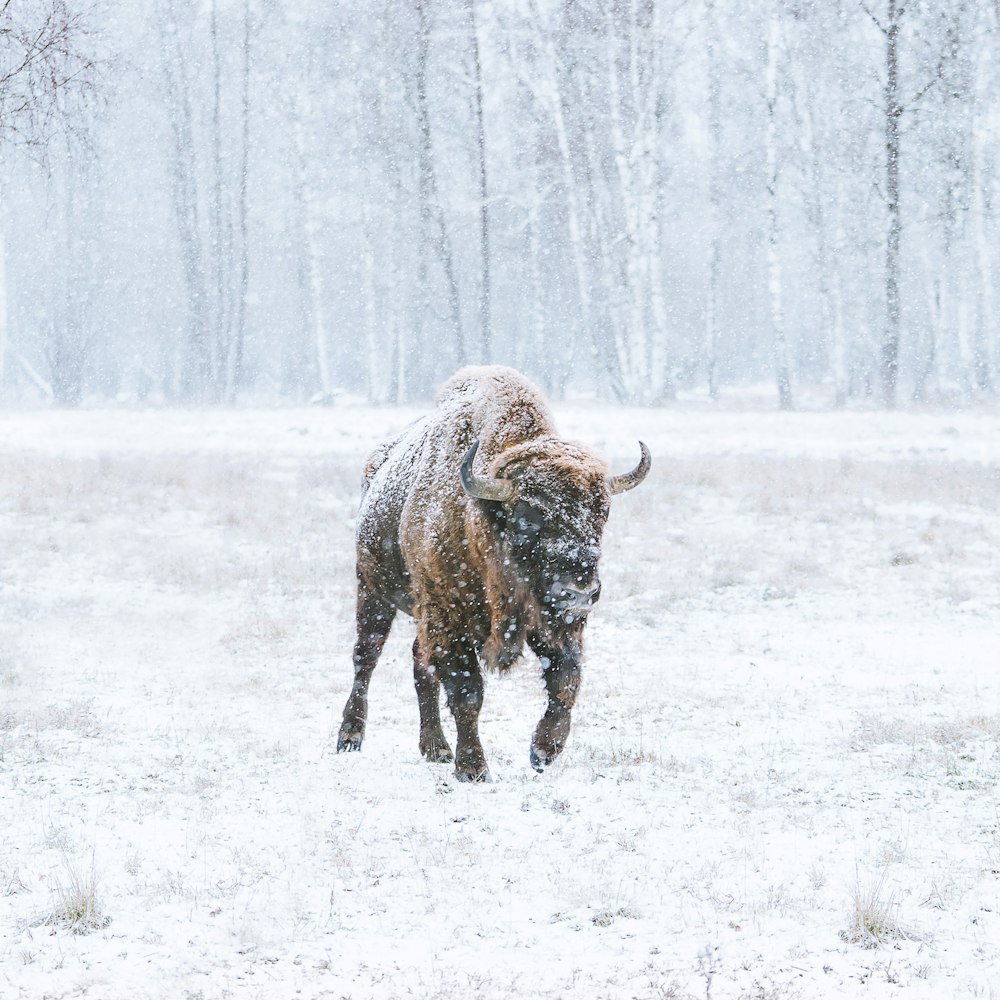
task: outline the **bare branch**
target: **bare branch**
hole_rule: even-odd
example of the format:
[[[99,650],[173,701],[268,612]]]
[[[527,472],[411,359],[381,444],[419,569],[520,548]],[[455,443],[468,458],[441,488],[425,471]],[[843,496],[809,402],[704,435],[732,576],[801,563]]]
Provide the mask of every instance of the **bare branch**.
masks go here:
[[[887,30],[872,12],[864,1],[865,0],[859,0],[859,4],[864,11],[871,19],[876,26],[884,35],[889,34]]]
[[[81,113],[94,96],[100,65],[93,50],[94,38],[89,26],[88,12],[82,9],[71,10],[66,0],[42,0],[32,5],[14,5],[12,0],[1,0],[0,5],[0,143],[43,150],[57,134],[81,135]]]

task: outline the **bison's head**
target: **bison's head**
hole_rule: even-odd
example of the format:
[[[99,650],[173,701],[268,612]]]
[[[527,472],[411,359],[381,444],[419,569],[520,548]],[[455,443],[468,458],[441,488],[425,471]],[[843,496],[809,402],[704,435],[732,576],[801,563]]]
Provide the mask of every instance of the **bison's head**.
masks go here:
[[[639,485],[651,465],[649,450],[641,442],[642,458],[632,473],[610,477],[603,465],[585,451],[567,443],[545,440],[526,443],[505,451],[495,462],[492,476],[483,477],[472,472],[478,441],[472,444],[461,466],[461,482],[468,496],[488,502],[490,516],[502,542],[501,549],[513,577],[530,591],[537,606],[549,621],[573,624],[589,611],[601,596],[598,568],[602,532],[608,516],[611,497]]]

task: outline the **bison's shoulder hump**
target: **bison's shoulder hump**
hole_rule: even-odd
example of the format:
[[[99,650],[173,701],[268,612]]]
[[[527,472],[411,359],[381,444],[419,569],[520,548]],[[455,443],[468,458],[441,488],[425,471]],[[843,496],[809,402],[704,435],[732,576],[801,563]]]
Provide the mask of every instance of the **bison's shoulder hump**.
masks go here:
[[[501,450],[523,441],[553,433],[553,420],[547,403],[540,389],[524,376],[513,369],[499,365],[464,367],[443,385],[437,400],[439,411],[448,422],[461,422],[467,426],[472,436],[479,440],[482,454],[489,459]]]

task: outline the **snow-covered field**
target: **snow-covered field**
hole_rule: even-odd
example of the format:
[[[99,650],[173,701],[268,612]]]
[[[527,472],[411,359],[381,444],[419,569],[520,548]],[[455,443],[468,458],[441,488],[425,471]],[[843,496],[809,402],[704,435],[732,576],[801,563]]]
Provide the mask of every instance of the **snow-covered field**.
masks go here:
[[[409,652],[413,625],[401,617],[373,680],[368,735],[362,754],[336,756],[332,742],[349,685],[354,599],[352,536],[361,463],[370,446],[413,413],[345,406],[324,411],[0,412],[0,997],[176,998],[451,997],[637,998],[996,997],[1000,992],[1000,417],[996,414],[794,414],[562,407],[560,429],[591,444],[621,472],[636,463],[640,436],[653,449],[654,470],[639,490],[617,499],[605,537],[604,596],[589,625],[587,668],[568,750],[543,776],[528,767],[528,740],[545,701],[534,662],[488,684],[482,732],[495,783],[469,788],[420,758]]]

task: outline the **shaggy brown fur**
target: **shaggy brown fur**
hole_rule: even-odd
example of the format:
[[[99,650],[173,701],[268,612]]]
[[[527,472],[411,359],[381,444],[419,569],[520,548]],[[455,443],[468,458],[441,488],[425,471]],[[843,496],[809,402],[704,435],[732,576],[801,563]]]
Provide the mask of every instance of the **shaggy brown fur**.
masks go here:
[[[540,771],[563,749],[579,684],[583,626],[599,591],[597,564],[611,493],[606,465],[582,448],[558,439],[545,399],[533,385],[510,368],[464,368],[441,388],[435,413],[378,448],[366,464],[364,495],[357,528],[358,634],[354,652],[355,678],[339,735],[337,751],[359,749],[364,736],[369,680],[397,610],[413,615],[418,625],[413,651],[415,683],[420,711],[420,750],[429,759],[448,762],[453,758],[439,720],[439,686],[443,684],[457,729],[456,774],[464,780],[488,780],[489,774],[477,731],[484,684],[480,668],[505,670],[521,656],[525,643],[541,658],[550,705],[532,738],[531,762]],[[473,441],[478,441],[477,474],[511,484],[504,501],[478,499],[465,493],[458,472]]]

